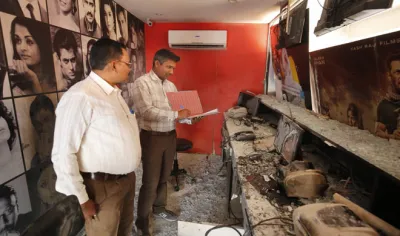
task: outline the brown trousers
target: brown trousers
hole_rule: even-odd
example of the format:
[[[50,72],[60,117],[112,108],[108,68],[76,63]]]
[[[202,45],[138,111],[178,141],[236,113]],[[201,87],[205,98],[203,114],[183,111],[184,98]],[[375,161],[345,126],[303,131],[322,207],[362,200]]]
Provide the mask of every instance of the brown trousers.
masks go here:
[[[176,152],[176,132],[173,132],[167,135],[157,135],[150,132],[141,131],[140,136],[142,151],[143,175],[142,184],[139,195],[138,208],[138,217],[136,224],[139,228],[145,232],[148,232],[149,228],[149,217],[152,210],[156,213],[164,211],[167,203],[167,181],[172,169],[173,162]]]
[[[130,236],[132,232],[134,217],[134,209],[135,187],[136,176],[134,172],[133,172],[117,180],[102,181],[89,179],[84,179],[84,183],[90,199],[100,206],[99,207],[97,215],[97,219],[92,219],[85,222],[86,236]]]

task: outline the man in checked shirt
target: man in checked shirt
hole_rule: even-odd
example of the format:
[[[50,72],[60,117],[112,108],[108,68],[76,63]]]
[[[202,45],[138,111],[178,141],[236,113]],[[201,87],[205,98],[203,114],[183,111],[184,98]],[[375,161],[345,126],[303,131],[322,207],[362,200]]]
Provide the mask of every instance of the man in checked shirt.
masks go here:
[[[180,57],[170,51],[165,49],[158,50],[153,59],[153,67],[151,71],[137,79],[134,83],[133,88],[133,93],[134,111],[138,119],[138,123],[141,130],[140,137],[142,148],[143,175],[142,184],[139,195],[138,210],[138,216],[136,223],[138,230],[142,232],[142,235],[151,235],[149,224],[150,213],[152,208],[155,217],[162,218],[168,221],[176,221],[177,217],[174,213],[166,209],[167,193],[167,180],[172,168],[173,161],[176,151],[176,133],[175,129],[176,121],[190,116],[190,111],[186,109],[178,111],[172,111],[170,104],[166,95],[167,92],[177,92],[175,85],[167,79],[173,72]]]

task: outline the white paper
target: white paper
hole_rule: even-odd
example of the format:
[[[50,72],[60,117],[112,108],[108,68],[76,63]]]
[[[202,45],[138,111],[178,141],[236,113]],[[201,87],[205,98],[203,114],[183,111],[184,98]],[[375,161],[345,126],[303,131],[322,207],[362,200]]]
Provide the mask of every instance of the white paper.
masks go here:
[[[204,113],[195,115],[194,116],[190,116],[187,118],[191,119],[189,118],[202,117],[211,115],[218,114],[219,112],[217,107],[216,109],[212,110],[209,111]]]
[[[187,124],[191,125],[192,123],[192,119],[198,117],[203,117],[211,115],[217,114],[219,113],[218,109],[214,109],[214,110],[209,111],[205,113],[199,114],[192,116],[189,117],[184,119],[179,120],[179,123],[186,124]]]

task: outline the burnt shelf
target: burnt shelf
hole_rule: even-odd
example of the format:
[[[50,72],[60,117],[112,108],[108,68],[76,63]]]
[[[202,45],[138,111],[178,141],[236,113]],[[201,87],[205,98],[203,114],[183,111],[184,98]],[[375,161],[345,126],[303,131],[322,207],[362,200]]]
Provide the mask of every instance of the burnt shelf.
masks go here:
[[[314,113],[304,108],[292,104],[285,101],[279,101],[274,97],[267,95],[258,95],[264,105],[272,110],[288,117],[306,130],[325,141],[327,141],[332,144],[337,148],[347,152],[365,161],[371,165],[379,169],[384,175],[388,175],[396,181],[400,181],[400,141],[396,140],[388,140],[377,137],[365,130],[361,130],[347,125],[334,120],[321,117]]]

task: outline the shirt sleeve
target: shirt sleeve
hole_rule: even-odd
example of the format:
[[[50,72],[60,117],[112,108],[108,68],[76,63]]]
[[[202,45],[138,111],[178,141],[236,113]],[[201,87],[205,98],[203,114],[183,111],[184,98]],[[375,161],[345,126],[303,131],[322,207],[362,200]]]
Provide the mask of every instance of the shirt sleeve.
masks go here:
[[[152,105],[152,97],[149,90],[148,86],[141,80],[137,80],[134,84],[133,89],[133,96],[134,108],[135,112],[139,113],[144,119],[151,121],[159,121],[167,119],[168,120],[175,120],[178,116],[178,111],[164,110],[160,109]]]
[[[80,148],[83,136],[90,122],[92,113],[92,109],[85,94],[81,94],[65,93],[56,109],[56,121],[52,154],[52,160],[55,171],[57,175],[56,190],[67,195],[76,195],[81,205],[90,199],[89,198],[79,169],[77,154]]]

